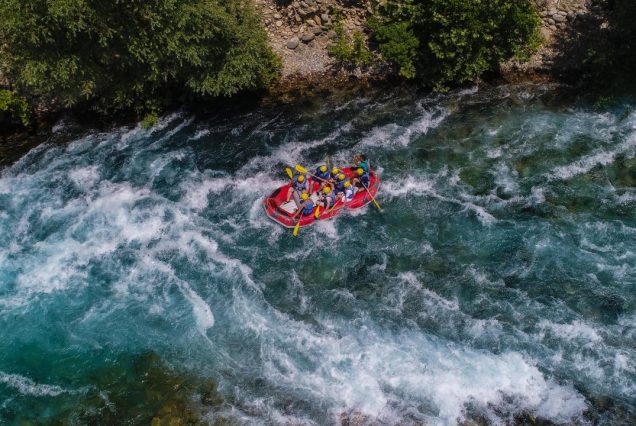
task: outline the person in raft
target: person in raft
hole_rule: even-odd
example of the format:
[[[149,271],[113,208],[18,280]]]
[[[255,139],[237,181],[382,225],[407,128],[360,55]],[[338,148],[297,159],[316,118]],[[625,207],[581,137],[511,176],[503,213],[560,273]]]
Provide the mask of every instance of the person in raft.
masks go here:
[[[294,214],[294,219],[300,215],[305,216],[309,216],[313,213],[314,207],[314,203],[307,192],[303,192],[300,196],[301,201],[298,211]]]
[[[339,199],[344,203],[347,203],[353,200],[355,193],[356,193],[355,188],[353,185],[351,185],[350,181],[345,181],[344,185],[344,192],[342,192],[338,194]]]
[[[357,169],[355,173],[355,177],[352,179],[352,183],[357,186],[362,187],[369,188],[370,176],[368,172],[365,173],[364,169],[361,167]]]
[[[331,187],[326,185],[322,190],[319,199],[318,205],[326,209],[334,206],[336,202],[336,196],[331,189]]]
[[[303,175],[298,175],[294,180],[288,191],[286,198],[286,202],[289,202],[292,197],[298,209],[300,209],[301,203],[301,194],[308,192],[309,186],[306,177]]]
[[[365,173],[369,173],[369,166],[368,161],[365,155],[361,154],[358,154],[353,156],[353,161],[354,165],[352,169],[362,168],[363,169]]]
[[[334,184],[334,190],[337,196],[341,193],[345,192],[345,188],[344,186],[347,181],[346,179],[346,175],[344,173],[340,173],[337,177],[336,181]]]
[[[327,166],[325,165],[321,165],[321,166],[317,168],[314,175],[317,181],[320,185],[319,190],[323,189],[326,184],[327,186],[330,176],[330,174]]]
[[[341,173],[339,169],[337,167],[333,167],[330,173],[330,175],[328,181],[331,188],[333,191],[335,188],[335,183],[336,185],[338,175]]]

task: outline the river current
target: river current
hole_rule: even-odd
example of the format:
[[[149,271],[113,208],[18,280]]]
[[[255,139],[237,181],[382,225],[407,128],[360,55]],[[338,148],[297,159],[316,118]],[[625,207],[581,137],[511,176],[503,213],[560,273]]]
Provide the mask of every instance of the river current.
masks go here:
[[[562,97],[558,88],[543,86],[508,86],[436,96],[380,91],[201,119],[186,113],[166,115],[155,128],[123,127],[109,132],[87,131],[78,137],[63,121],[54,128],[56,142],[42,143],[0,173],[0,424],[149,424],[153,417],[215,424],[456,424],[469,420],[489,424],[529,424],[540,420],[560,424],[633,424],[636,417],[636,110],[632,101],[616,99],[597,105]],[[358,151],[367,155],[381,176],[380,212],[373,205],[300,231],[298,238],[265,217],[262,198],[285,181],[284,167],[298,163],[308,167],[330,161],[345,166]]]

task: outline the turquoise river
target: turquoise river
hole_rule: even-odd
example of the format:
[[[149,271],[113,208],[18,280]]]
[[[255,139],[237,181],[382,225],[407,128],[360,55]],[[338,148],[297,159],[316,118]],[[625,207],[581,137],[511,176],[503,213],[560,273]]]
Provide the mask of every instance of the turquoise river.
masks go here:
[[[49,139],[2,168],[0,178],[0,425],[182,424],[273,425],[636,424],[636,105],[630,97],[588,101],[555,86],[524,85],[465,90],[443,95],[419,94],[399,89],[308,99],[298,103],[202,118],[185,112],[166,115],[156,127],[123,126],[108,131],[81,129],[69,119],[57,123]],[[264,216],[262,198],[285,181],[284,167],[298,163],[313,168],[327,158],[343,166],[357,152],[366,153],[381,176],[380,211],[372,205],[302,230],[297,238]]]

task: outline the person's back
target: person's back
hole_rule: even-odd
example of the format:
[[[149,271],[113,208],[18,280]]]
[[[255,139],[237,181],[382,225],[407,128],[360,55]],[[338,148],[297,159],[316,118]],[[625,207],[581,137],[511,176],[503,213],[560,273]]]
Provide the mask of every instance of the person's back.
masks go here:
[[[330,175],[329,171],[326,165],[322,165],[316,169],[315,176],[323,183],[325,183],[321,181],[326,181],[329,179]]]

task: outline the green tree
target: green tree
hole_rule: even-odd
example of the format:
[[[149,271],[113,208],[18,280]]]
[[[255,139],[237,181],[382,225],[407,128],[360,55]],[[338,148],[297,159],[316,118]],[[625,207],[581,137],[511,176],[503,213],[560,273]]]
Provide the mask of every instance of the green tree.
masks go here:
[[[8,125],[10,126],[20,124],[25,127],[30,124],[31,114],[31,110],[26,100],[22,99],[13,92],[4,89],[0,89],[0,125]]]
[[[354,70],[358,68],[366,68],[370,66],[374,57],[366,45],[366,40],[364,36],[361,32],[357,31],[350,35],[346,32],[343,21],[338,21],[334,27],[335,36],[334,40],[327,48],[328,54],[333,58],[337,66],[345,69]]]
[[[382,3],[379,7],[380,19],[371,20],[369,24],[379,45],[379,49],[384,58],[398,66],[402,76],[418,78],[442,90],[451,84],[458,84],[474,80],[486,71],[496,70],[502,61],[515,57],[523,57],[533,48],[537,46],[540,40],[538,32],[539,19],[534,8],[529,0],[402,0]]]
[[[35,102],[59,103],[67,108],[86,101],[100,111],[107,112],[125,109],[151,111],[177,99],[228,96],[241,91],[266,87],[277,75],[279,61],[268,46],[266,36],[258,18],[247,0],[152,0],[144,1],[122,0],[113,1],[93,0],[0,0],[0,71],[20,94]]]

